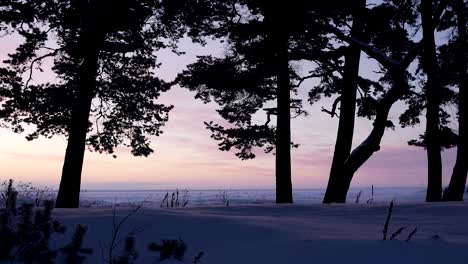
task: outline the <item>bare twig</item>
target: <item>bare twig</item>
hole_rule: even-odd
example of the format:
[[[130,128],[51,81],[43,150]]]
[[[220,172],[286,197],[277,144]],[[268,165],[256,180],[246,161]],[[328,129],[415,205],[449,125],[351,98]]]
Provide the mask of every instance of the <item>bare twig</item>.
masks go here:
[[[359,204],[360,198],[362,194],[362,190],[361,192],[360,190],[356,197],[355,202],[357,204]]]
[[[415,227],[411,233],[410,233],[405,241],[408,242],[410,241],[417,231],[417,227]]]
[[[383,240],[387,240],[387,236],[388,228],[392,213],[394,202],[393,200],[392,200],[389,206],[387,216],[386,221],[384,225],[383,232]]]
[[[201,251],[194,257],[193,264],[197,264],[200,263],[201,258],[203,257],[204,253],[205,252]]]
[[[336,116],[336,117],[340,117],[339,116],[336,112],[338,103],[341,101],[341,96],[338,96],[335,100],[332,106],[332,108],[331,110],[327,110],[323,106],[321,111],[326,113],[330,115],[332,118]]]
[[[298,79],[298,83],[294,85],[292,85],[293,88],[297,88],[301,86],[302,83],[306,80],[313,78],[318,78],[324,76],[321,74],[311,74],[306,76],[305,76]]]
[[[120,233],[122,227],[127,220],[133,215],[137,213],[142,207],[142,205],[140,204],[131,210],[121,221],[117,223],[116,218],[116,207],[113,208],[113,213],[112,211],[113,216],[112,223],[112,236],[111,241],[108,247],[108,252],[107,261],[105,258],[104,261],[110,264],[114,263],[113,257],[114,253],[114,249],[123,241],[119,237],[119,231]],[[140,227],[137,228],[133,228],[130,232],[130,235],[134,235],[142,231],[144,229]],[[102,247],[101,245],[101,249],[102,251]]]
[[[395,240],[393,239],[397,238],[398,234],[399,236],[403,230],[407,228],[405,227],[401,227],[393,233],[390,238],[390,240]]]

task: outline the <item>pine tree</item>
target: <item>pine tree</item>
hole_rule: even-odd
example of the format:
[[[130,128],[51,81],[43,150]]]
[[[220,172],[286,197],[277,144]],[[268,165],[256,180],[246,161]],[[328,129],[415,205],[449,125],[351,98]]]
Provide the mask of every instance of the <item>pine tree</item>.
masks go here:
[[[425,136],[427,153],[428,169],[428,185],[426,199],[429,202],[440,201],[442,193],[442,168],[441,145],[439,142],[440,134],[439,135],[440,123],[439,117],[441,102],[441,85],[439,67],[437,60],[435,38],[434,33],[433,4],[433,0],[421,0],[421,10],[423,34],[423,46],[422,67],[427,76],[426,87],[426,129]]]
[[[0,97],[2,102],[0,117],[16,132],[24,132],[23,124],[32,125],[36,129],[26,136],[30,141],[40,136],[49,137],[62,134],[68,137],[68,142],[56,207],[78,207],[81,176],[85,147],[97,152],[113,154],[116,146],[121,145],[129,147],[135,156],[147,156],[154,151],[150,146],[149,136],[157,136],[162,133],[161,128],[168,119],[168,113],[173,107],[157,103],[158,96],[170,88],[170,84],[154,76],[153,72],[159,65],[154,52],[163,48],[175,49],[175,41],[182,36],[185,29],[171,18],[172,14],[163,9],[163,2],[153,0],[137,1],[131,0],[105,1],[53,1],[49,0],[31,1],[7,1],[10,17],[4,20],[13,31],[24,37],[24,41],[6,61],[9,70],[1,69]],[[34,79],[34,70],[41,70],[45,60],[52,60],[57,81],[52,83],[37,83]],[[27,79],[23,82],[18,76],[26,75]],[[50,42],[56,42],[51,47]]]
[[[333,67],[320,68],[328,72],[325,76],[331,76],[312,90],[309,95],[311,103],[318,100],[320,93],[327,95],[338,94],[331,110],[323,110],[332,116],[339,116],[340,121],[332,167],[324,201],[325,203],[338,202],[342,203],[346,201],[346,196],[355,173],[374,153],[380,149],[380,142],[387,128],[394,128],[393,124],[388,118],[388,111],[395,102],[409,93],[408,76],[405,69],[414,58],[415,54],[410,54],[413,46],[407,31],[402,25],[412,26],[415,22],[415,16],[411,1],[386,1],[378,5],[367,7],[365,1],[355,2],[356,7],[350,15],[352,19],[351,31],[347,33],[347,23],[330,23],[329,30],[337,36],[340,40],[348,43],[344,66],[335,63]],[[356,107],[358,116],[374,120],[373,128],[367,138],[354,149],[351,148],[352,144],[355,114]],[[359,75],[359,55],[363,50],[369,57],[379,62],[381,77],[377,80],[371,80]],[[355,98],[358,90],[359,97]],[[394,40],[389,42],[388,38]],[[340,106],[338,113],[338,103]]]
[[[347,49],[345,59],[345,64],[342,69],[344,78],[340,81],[335,81],[335,85],[341,85],[339,95],[335,102],[335,107],[339,100],[340,105],[339,114],[339,123],[335,147],[328,184],[323,202],[326,203],[346,200],[346,197],[341,197],[347,193],[340,189],[343,166],[351,151],[352,147],[354,128],[359,74],[359,70],[361,50],[354,45],[350,45]],[[364,39],[364,19],[366,8],[366,0],[361,0],[356,2],[357,6],[352,13],[353,20],[352,21],[351,37],[359,39]],[[336,107],[331,113],[332,117],[335,115]]]
[[[408,1],[386,1],[372,8],[366,17],[366,31],[369,35],[369,41],[365,41],[351,37],[333,26],[329,29],[341,40],[357,46],[370,57],[379,63],[383,74],[379,81],[366,80],[362,78],[358,79],[359,86],[365,96],[357,100],[359,108],[358,115],[365,116],[374,120],[372,129],[367,138],[351,151],[342,168],[340,188],[337,192],[341,199],[331,200],[326,202],[345,202],[347,192],[355,173],[376,151],[380,150],[380,143],[387,127],[393,128],[394,124],[388,118],[389,111],[395,102],[410,97],[414,92],[411,82],[414,78],[407,71],[408,66],[415,60],[422,50],[423,42],[414,43],[411,39],[408,29],[416,25],[417,12],[413,1]],[[435,8],[433,26],[437,25],[447,4],[442,2]],[[379,98],[371,97],[380,94]]]
[[[300,99],[291,98],[291,94],[295,94],[299,85],[305,80],[316,76],[300,76],[291,65],[292,61],[308,60],[313,61],[342,51],[329,51],[328,38],[323,34],[327,19],[333,4],[316,6],[307,1],[295,1],[287,4],[268,1],[246,1],[225,2],[224,13],[218,20],[208,19],[210,25],[200,30],[202,36],[213,36],[227,42],[225,57],[201,56],[197,62],[188,66],[188,70],[184,71],[178,78],[180,85],[196,92],[196,97],[206,103],[214,101],[221,107],[216,111],[230,124],[226,126],[209,122],[204,123],[212,133],[212,138],[218,141],[219,149],[227,152],[233,148],[240,150],[235,155],[242,159],[255,158],[254,148],[263,148],[267,153],[275,150],[276,182],[276,203],[292,203],[291,164],[291,148],[298,145],[291,142],[290,119],[304,113]],[[265,115],[264,121],[257,122],[252,116],[263,111]],[[269,103],[275,103],[275,107],[264,107]],[[274,122],[271,116],[276,116]]]
[[[456,74],[452,83],[458,84],[458,124],[457,153],[456,162],[454,166],[453,171],[448,188],[444,195],[443,199],[450,201],[459,201],[463,200],[464,191],[466,183],[468,171],[468,163],[466,162],[468,155],[468,79],[468,62],[466,48],[468,46],[467,29],[467,22],[466,17],[467,9],[463,0],[457,0],[450,4],[456,16],[456,39],[450,41],[446,48],[445,53],[440,57],[445,58],[445,64],[449,68],[448,72],[453,74],[447,74],[448,76]]]
[[[3,239],[0,239],[0,261],[5,260],[9,260],[11,256],[11,253],[17,242],[17,239],[15,231],[15,221],[17,213],[16,202],[17,204],[17,196],[18,194],[13,185],[13,181],[12,179],[2,184],[5,188],[5,190],[1,190],[1,197],[3,202],[3,206],[0,210],[0,237]]]

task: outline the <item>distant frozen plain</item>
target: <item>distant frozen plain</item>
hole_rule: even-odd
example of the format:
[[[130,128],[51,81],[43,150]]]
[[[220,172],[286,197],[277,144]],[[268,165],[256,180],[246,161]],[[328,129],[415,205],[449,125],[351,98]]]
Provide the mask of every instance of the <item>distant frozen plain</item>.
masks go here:
[[[231,205],[260,204],[271,204],[275,202],[275,190],[271,189],[213,189],[207,190],[179,189],[179,199],[188,199],[188,206],[223,205],[228,200]],[[159,207],[164,197],[168,192],[171,196],[177,189],[163,189],[159,190],[83,190],[81,194],[82,205],[86,206],[90,204],[103,206],[117,204],[123,205],[128,204],[136,204],[143,203],[147,207]],[[406,203],[423,202],[425,198],[425,188],[421,187],[375,187],[373,197],[371,186],[359,188],[351,188],[348,194],[348,203],[356,203],[356,198],[359,194],[359,203],[367,203],[371,198],[373,203],[388,203],[392,200]],[[293,198],[295,204],[316,204],[321,203],[324,195],[325,189],[315,188],[317,189],[297,189],[293,190]]]

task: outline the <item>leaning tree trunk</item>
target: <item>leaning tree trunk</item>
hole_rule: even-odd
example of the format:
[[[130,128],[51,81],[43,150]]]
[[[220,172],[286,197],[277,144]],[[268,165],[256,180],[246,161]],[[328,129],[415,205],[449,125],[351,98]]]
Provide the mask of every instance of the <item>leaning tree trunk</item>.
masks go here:
[[[442,172],[441,149],[439,141],[439,115],[441,95],[441,86],[437,60],[434,33],[433,16],[433,7],[432,0],[422,0],[421,5],[423,36],[423,68],[427,76],[426,87],[426,130],[425,137],[427,150],[428,172],[428,185],[426,197],[427,202],[441,201],[442,185]]]
[[[347,193],[354,175],[359,168],[376,152],[380,150],[380,144],[385,132],[387,125],[389,112],[391,108],[408,90],[408,85],[405,74],[406,66],[402,66],[402,69],[392,70],[393,82],[392,88],[386,93],[384,97],[379,100],[376,111],[376,115],[371,132],[365,140],[353,150],[344,164],[343,169],[343,180],[339,186],[341,195],[339,198],[345,201]]]
[[[68,142],[63,167],[61,180],[56,203],[56,208],[78,208],[79,202],[82,169],[85,150],[86,137],[89,126],[89,121],[92,99],[94,98],[96,83],[96,78],[98,63],[99,44],[102,38],[97,29],[89,21],[83,23],[80,40],[83,59],[79,69],[79,74],[76,87],[77,95],[76,100],[72,107],[72,113],[69,128]]]
[[[276,168],[276,203],[293,203],[292,191],[291,170],[291,149],[290,102],[291,104],[290,95],[289,60],[288,57],[288,41],[287,34],[282,34],[280,33],[277,39],[276,59],[277,73],[277,117],[276,146],[275,164]]]
[[[329,179],[323,202],[324,203],[344,203],[346,199],[346,194],[343,195],[343,190],[339,187],[344,179],[344,175],[343,166],[351,151],[353,138],[355,117],[357,86],[357,81],[359,74],[360,55],[361,49],[355,45],[351,44],[348,48],[345,58],[343,85],[341,89],[339,123],[334,153]],[[366,4],[366,0],[359,0],[357,8],[354,14],[353,24],[351,32],[352,37],[358,39],[362,39],[363,24],[362,21],[362,12],[365,8]]]
[[[343,167],[343,180],[340,187],[342,195],[341,199],[345,200],[350,184],[355,173],[376,151],[380,150],[380,146],[381,140],[385,132],[387,125],[388,114],[393,104],[400,99],[409,90],[406,70],[420,52],[423,43],[417,44],[414,48],[410,50],[402,60],[397,62],[387,57],[384,53],[380,52],[371,46],[361,42],[353,38],[347,36],[337,29],[331,28],[337,37],[351,44],[355,44],[368,55],[377,61],[388,70],[392,78],[393,82],[391,89],[380,99],[379,99],[372,131],[364,141],[354,149],[346,160]],[[437,25],[440,17],[447,4],[445,0],[440,4],[435,14],[436,19],[432,26]],[[433,26],[432,30],[436,29]]]
[[[444,200],[451,201],[459,201],[463,200],[468,170],[468,113],[468,67],[467,54],[466,50],[467,44],[466,10],[463,0],[455,0],[454,6],[457,17],[457,27],[458,35],[456,51],[456,62],[459,73],[458,79],[459,83],[459,100],[458,104],[459,108],[458,112],[459,118],[459,134],[457,148],[457,154],[456,161],[448,188],[444,194]]]

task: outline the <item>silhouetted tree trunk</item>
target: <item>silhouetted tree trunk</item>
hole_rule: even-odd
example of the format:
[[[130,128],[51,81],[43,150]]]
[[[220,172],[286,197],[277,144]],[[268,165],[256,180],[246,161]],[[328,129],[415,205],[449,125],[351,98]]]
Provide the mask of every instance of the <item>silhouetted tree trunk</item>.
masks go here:
[[[276,165],[276,203],[292,203],[293,201],[292,193],[291,170],[291,133],[290,120],[291,116],[290,111],[290,81],[289,70],[288,47],[288,39],[287,34],[280,33],[275,39],[277,46],[276,54],[277,78],[277,117],[276,146],[275,167]]]
[[[463,200],[468,170],[468,118],[468,77],[467,44],[466,10],[463,0],[455,0],[453,6],[457,16],[457,28],[458,34],[456,56],[457,61],[456,62],[459,73],[458,79],[459,83],[459,108],[458,112],[459,116],[459,134],[457,148],[457,156],[451,179],[448,187],[444,195],[444,200],[453,201],[459,201]]]
[[[69,128],[68,142],[63,167],[61,180],[56,203],[56,208],[77,208],[79,205],[79,200],[81,181],[81,177],[86,141],[87,132],[89,127],[89,119],[92,101],[95,94],[97,69],[98,67],[98,56],[100,43],[104,40],[104,36],[99,32],[97,25],[93,25],[92,20],[88,15],[83,15],[80,43],[80,48],[83,58],[82,64],[80,66],[76,89],[77,95],[75,104],[72,107],[72,113]]]
[[[412,49],[411,49],[401,61],[395,61],[373,47],[355,39],[344,35],[341,31],[331,28],[337,37],[351,44],[355,44],[365,53],[377,61],[388,70],[393,82],[392,86],[384,96],[377,101],[376,116],[373,125],[372,131],[364,141],[354,149],[346,160],[343,167],[342,180],[339,187],[341,195],[339,199],[344,202],[346,199],[346,195],[355,172],[372,156],[374,152],[380,150],[380,143],[387,127],[389,111],[394,103],[400,99],[409,89],[406,70],[410,64],[420,52],[424,44],[424,40],[419,43]],[[430,27],[433,32],[443,11],[447,5],[447,1],[442,1],[439,5],[435,13],[435,18]]]
[[[441,96],[441,86],[437,60],[434,34],[433,13],[433,7],[432,0],[422,0],[421,7],[423,34],[423,57],[422,61],[424,70],[427,76],[426,87],[426,130],[425,137],[427,145],[428,177],[428,185],[426,197],[426,202],[440,201],[442,190],[442,172],[441,149],[438,137],[439,135],[439,115]]]
[[[334,153],[328,184],[323,202],[325,203],[340,202],[345,202],[347,191],[339,187],[344,180],[344,176],[343,166],[351,151],[352,145],[355,119],[357,84],[357,80],[359,73],[359,66],[361,49],[355,45],[349,45],[345,58],[343,85],[340,99],[339,123]],[[353,24],[351,32],[351,37],[358,39],[362,39],[363,25],[361,17],[366,4],[366,0],[359,0],[356,10],[353,16]]]
[[[339,202],[345,202],[347,193],[354,175],[357,170],[376,152],[380,150],[380,143],[387,127],[387,124],[389,112],[394,103],[398,101],[408,90],[408,86],[404,70],[408,66],[404,64],[401,69],[392,70],[393,80],[394,83],[389,91],[385,95],[385,96],[378,101],[378,105],[376,111],[376,116],[373,124],[373,128],[371,132],[365,140],[353,150],[345,162],[342,171],[342,176],[343,180],[339,183],[341,184],[338,188],[340,196],[338,196]]]

